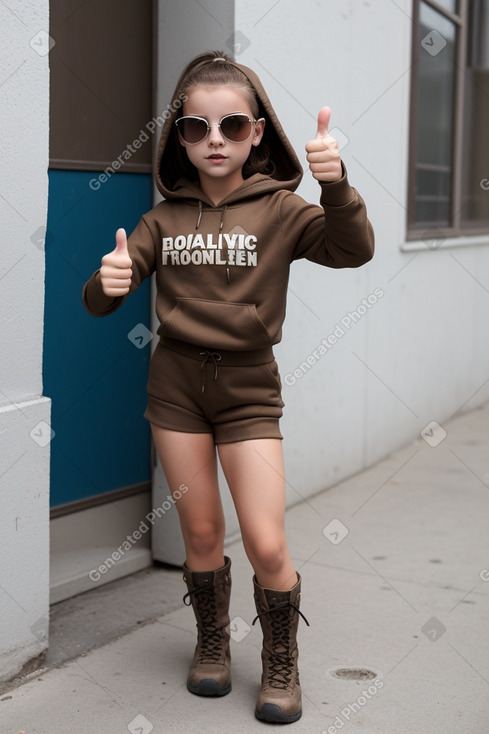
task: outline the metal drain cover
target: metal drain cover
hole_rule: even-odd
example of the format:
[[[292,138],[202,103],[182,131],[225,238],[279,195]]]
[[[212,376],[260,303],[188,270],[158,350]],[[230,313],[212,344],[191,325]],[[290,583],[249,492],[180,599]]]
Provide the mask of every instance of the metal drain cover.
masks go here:
[[[363,668],[342,668],[344,669],[339,669],[332,672],[332,675],[336,677],[341,679],[354,680],[370,680],[376,678],[377,674],[367,669]]]

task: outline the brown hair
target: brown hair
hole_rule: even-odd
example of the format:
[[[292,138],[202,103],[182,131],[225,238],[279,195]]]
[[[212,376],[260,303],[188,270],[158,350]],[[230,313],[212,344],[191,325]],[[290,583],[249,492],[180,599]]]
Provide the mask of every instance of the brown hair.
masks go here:
[[[264,116],[256,91],[246,75],[232,63],[231,57],[221,51],[207,51],[194,58],[184,70],[177,84],[177,92],[183,100],[191,89],[199,86],[212,87],[230,86],[239,90],[246,97],[255,120]],[[275,168],[270,155],[270,150],[263,137],[259,146],[252,146],[250,153],[243,167],[243,177],[247,178],[256,173],[262,173],[268,175],[273,175]],[[197,170],[189,160],[184,149],[176,138],[178,149],[178,157],[185,175],[193,180],[197,177]]]

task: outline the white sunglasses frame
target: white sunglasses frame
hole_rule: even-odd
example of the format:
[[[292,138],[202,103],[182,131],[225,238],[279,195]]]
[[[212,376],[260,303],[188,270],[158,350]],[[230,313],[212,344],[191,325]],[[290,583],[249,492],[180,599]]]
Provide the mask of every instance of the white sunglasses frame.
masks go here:
[[[252,119],[246,113],[238,112],[234,112],[223,116],[218,123],[214,123],[219,129],[220,133],[225,140],[231,143],[238,144],[247,142],[253,133],[253,126],[266,118]],[[212,125],[206,118],[195,115],[186,115],[175,120],[175,126],[179,135],[186,145],[196,145],[203,142],[207,138],[211,131]],[[245,117],[251,124],[249,135],[244,140],[236,141],[229,138],[222,132],[221,125],[224,120],[229,117],[237,116],[238,115]],[[202,120],[207,126],[207,131],[203,138],[193,143],[186,141],[178,127],[178,122],[187,118]]]

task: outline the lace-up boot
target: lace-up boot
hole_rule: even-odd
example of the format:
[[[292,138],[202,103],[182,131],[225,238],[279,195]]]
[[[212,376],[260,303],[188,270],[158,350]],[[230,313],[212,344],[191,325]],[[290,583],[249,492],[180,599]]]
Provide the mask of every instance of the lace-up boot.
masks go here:
[[[223,696],[231,692],[229,635],[227,630],[229,623],[229,607],[231,588],[230,559],[225,556],[225,564],[222,568],[208,572],[191,572],[184,563],[184,578],[189,591],[182,599],[187,606],[192,605],[197,622],[198,639],[193,661],[191,665],[187,682],[187,688],[192,693],[203,696]]]
[[[253,625],[259,619],[263,634],[262,664],[263,668],[261,688],[256,707],[255,716],[262,721],[280,723],[291,723],[298,720],[302,715],[301,694],[298,667],[298,649],[296,639],[299,615],[309,624],[299,609],[301,580],[297,573],[298,581],[294,587],[288,591],[278,591],[261,587],[253,576],[254,593],[257,615],[253,621]]]

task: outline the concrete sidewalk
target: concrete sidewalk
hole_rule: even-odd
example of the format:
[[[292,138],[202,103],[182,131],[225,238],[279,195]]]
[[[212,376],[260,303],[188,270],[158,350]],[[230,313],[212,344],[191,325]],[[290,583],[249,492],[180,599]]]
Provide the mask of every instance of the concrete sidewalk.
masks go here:
[[[486,734],[489,730],[488,580],[489,409],[489,405],[452,420],[441,429],[435,426],[426,435],[368,470],[291,509],[286,515],[291,552],[303,579],[302,609],[311,625],[299,624],[300,666],[304,710],[302,718],[286,730],[311,734],[360,732],[374,734],[453,734],[463,732]],[[183,606],[105,645],[34,678],[0,696],[0,731],[4,734],[125,734],[180,732],[187,734],[249,734],[266,731],[267,725],[256,721],[253,713],[260,673],[261,634],[258,625],[250,629],[254,613],[250,567],[240,542],[226,548],[233,561],[232,629],[233,691],[222,699],[204,699],[187,693],[185,681],[195,642],[195,624],[191,610]],[[346,677],[335,677],[334,672],[346,668]],[[377,677],[365,678],[367,670]]]

